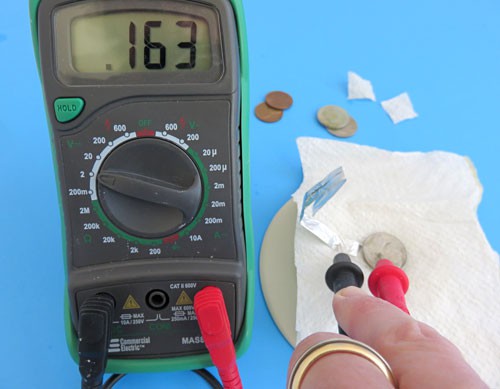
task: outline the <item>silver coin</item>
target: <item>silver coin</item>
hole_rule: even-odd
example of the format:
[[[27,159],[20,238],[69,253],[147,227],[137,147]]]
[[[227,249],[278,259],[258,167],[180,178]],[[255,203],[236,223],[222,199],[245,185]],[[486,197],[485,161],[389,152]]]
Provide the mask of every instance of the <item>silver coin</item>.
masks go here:
[[[328,128],[328,131],[333,135],[338,137],[345,138],[352,136],[355,134],[358,128],[357,123],[353,118],[350,118],[349,123],[344,127],[340,129],[336,129]]]
[[[317,117],[320,123],[329,129],[340,129],[346,127],[349,123],[350,117],[348,113],[342,108],[338,106],[331,105],[327,105],[319,109],[317,113]]]
[[[402,268],[405,264],[407,260],[407,252],[402,242],[394,236],[384,232],[378,232],[369,236],[363,241],[361,251],[365,261],[371,268],[375,268],[377,262],[381,259],[388,259],[395,265]]]

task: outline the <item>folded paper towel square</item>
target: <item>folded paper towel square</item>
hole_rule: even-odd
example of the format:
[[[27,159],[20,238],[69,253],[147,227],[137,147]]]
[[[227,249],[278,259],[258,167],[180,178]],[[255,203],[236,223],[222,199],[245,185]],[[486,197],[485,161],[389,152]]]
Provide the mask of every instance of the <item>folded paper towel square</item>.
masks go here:
[[[402,121],[415,118],[419,115],[414,111],[409,95],[405,92],[393,98],[381,102],[382,107],[387,113],[395,125]]]
[[[368,99],[376,102],[376,99],[371,82],[362,78],[357,74],[349,70],[348,75],[348,99]]]
[[[362,242],[364,238],[375,232],[382,231],[395,235],[404,243],[408,251],[408,260],[405,270],[410,279],[410,289],[407,294],[407,302],[412,315],[434,327],[459,347],[468,361],[491,387],[500,387],[498,364],[500,357],[500,274],[499,257],[492,249],[486,239],[477,218],[476,210],[481,198],[482,189],[470,159],[447,152],[413,153],[391,152],[370,147],[329,140],[310,138],[299,138],[297,142],[302,162],[304,181],[293,197],[300,210],[305,192],[335,167],[343,166],[347,180],[346,185],[314,216],[342,238]],[[296,327],[298,341],[316,331],[337,331],[337,324],[331,308],[332,294],[325,284],[324,276],[336,253],[297,223],[295,239],[295,262],[297,270],[297,308]],[[363,269],[366,279],[370,270],[361,258],[352,258]]]

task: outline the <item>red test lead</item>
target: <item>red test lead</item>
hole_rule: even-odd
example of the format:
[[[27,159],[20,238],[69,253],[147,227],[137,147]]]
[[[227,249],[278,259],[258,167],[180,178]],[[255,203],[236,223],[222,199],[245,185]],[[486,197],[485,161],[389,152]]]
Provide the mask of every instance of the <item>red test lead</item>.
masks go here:
[[[203,339],[211,357],[213,363],[218,370],[222,382],[225,389],[243,389],[236,362],[236,355],[231,333],[230,324],[222,292],[219,288],[210,286],[203,289],[194,296],[194,307]]]
[[[368,285],[371,292],[374,296],[389,302],[409,314],[405,299],[405,293],[407,292],[409,285],[409,280],[406,274],[402,269],[395,265],[390,260],[384,259],[380,259],[377,263],[375,268],[370,275],[368,279]]]

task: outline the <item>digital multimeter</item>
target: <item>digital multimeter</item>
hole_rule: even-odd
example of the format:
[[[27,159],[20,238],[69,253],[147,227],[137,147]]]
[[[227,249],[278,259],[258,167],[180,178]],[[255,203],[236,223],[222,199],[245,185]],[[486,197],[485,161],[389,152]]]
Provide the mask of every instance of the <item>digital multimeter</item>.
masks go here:
[[[248,90],[246,44],[242,6],[240,0],[29,0],[35,51],[42,80],[55,162],[63,217],[67,280],[66,309],[66,331],[71,354],[76,358],[76,332],[80,306],[89,296],[104,293],[113,297],[115,304],[110,340],[108,370],[115,372],[153,371],[197,368],[211,364],[202,339],[193,307],[194,295],[206,286],[216,286],[222,291],[237,352],[242,352],[248,345],[253,317],[253,244],[249,198],[248,111]]]

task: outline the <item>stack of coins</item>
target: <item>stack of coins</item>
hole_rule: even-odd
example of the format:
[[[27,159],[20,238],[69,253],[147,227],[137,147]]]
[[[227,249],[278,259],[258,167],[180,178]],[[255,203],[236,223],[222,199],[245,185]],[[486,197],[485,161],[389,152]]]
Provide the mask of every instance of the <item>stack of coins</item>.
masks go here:
[[[317,117],[320,123],[333,135],[339,137],[344,138],[352,136],[356,132],[358,127],[356,121],[349,115],[347,111],[342,108],[338,106],[331,105],[327,105],[319,109],[317,113]]]
[[[283,115],[283,111],[289,108],[293,104],[293,100],[291,96],[284,92],[278,91],[274,91],[267,94],[265,98],[265,102],[258,105],[255,109],[255,113],[256,117],[262,121],[269,123],[277,122],[281,119]]]

